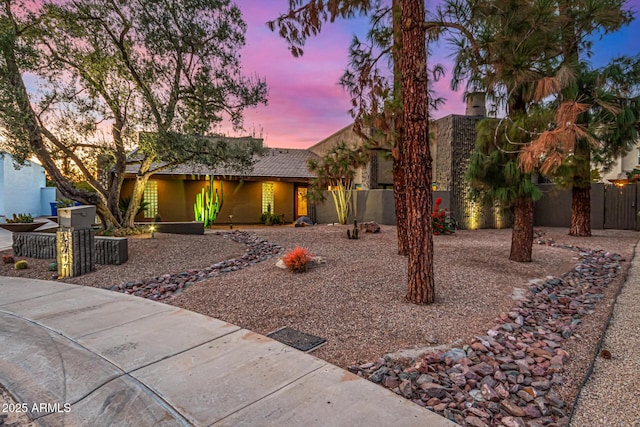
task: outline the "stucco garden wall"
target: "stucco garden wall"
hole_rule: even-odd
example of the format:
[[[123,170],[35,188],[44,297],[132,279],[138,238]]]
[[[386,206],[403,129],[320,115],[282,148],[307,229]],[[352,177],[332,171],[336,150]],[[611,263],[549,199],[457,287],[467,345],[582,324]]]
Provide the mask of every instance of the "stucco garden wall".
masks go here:
[[[41,189],[46,187],[46,179],[44,169],[39,165],[30,161],[23,167],[16,169],[10,156],[6,154],[0,158],[0,216],[10,217],[15,213],[27,213],[35,216],[46,215],[50,215],[48,209],[43,210],[45,201],[42,200],[42,196]],[[46,196],[51,197],[48,193],[44,192]]]
[[[352,223],[354,219],[359,222],[374,221],[380,224],[391,225],[395,225],[396,221],[395,212],[395,206],[393,190],[385,189],[378,189],[376,190],[365,190],[353,191],[348,220],[348,223]],[[326,202],[316,204],[316,217],[315,219],[318,224],[328,224],[337,222],[337,215],[334,202],[330,192],[325,192]],[[441,191],[435,191],[433,194],[433,200],[440,197],[442,200],[441,208],[450,208],[450,199],[449,192]]]

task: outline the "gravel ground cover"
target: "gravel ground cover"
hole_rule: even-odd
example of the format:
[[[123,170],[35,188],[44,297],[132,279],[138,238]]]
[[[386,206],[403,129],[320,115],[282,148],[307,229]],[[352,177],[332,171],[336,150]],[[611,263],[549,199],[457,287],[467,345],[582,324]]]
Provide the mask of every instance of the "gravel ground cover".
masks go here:
[[[422,349],[440,345],[448,348],[461,345],[495,326],[502,313],[508,313],[515,305],[513,294],[528,289],[529,280],[557,276],[570,270],[580,261],[577,251],[547,245],[534,245],[534,261],[526,265],[508,261],[511,230],[458,231],[454,236],[435,236],[436,304],[429,306],[415,306],[404,301],[406,281],[406,259],[397,255],[394,227],[383,226],[380,234],[365,234],[358,240],[346,240],[347,226],[321,226],[297,228],[287,227],[254,228],[256,235],[287,249],[302,246],[325,259],[325,263],[302,274],[293,274],[275,267],[275,259],[200,281],[166,302],[218,318],[264,334],[286,326],[325,338],[329,342],[312,354],[345,368],[378,360],[383,355],[409,349]],[[136,280],[148,280],[157,276],[204,269],[229,258],[237,258],[244,252],[244,246],[221,235],[183,236],[157,234],[153,240],[146,235],[129,239],[130,261],[122,266],[98,266],[97,272],[64,281],[91,286],[109,287]],[[604,297],[562,345],[569,355],[564,365],[564,384],[557,391],[560,397],[570,405],[590,364],[616,295],[630,263],[622,261],[620,273],[604,291]],[[626,260],[631,259],[637,236],[635,232],[594,230],[594,236],[586,239],[568,237],[566,229],[542,229],[545,241],[601,249],[618,253]],[[17,272],[8,265],[0,265],[0,274],[49,279],[52,273],[45,270],[49,260],[28,260],[30,268]]]

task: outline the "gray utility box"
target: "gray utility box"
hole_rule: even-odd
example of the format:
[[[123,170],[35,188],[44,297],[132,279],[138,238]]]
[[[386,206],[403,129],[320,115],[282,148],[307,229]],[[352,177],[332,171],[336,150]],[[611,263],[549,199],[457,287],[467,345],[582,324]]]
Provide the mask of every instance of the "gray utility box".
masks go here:
[[[93,204],[88,206],[78,206],[58,209],[58,222],[61,227],[65,228],[84,229],[91,228],[95,220],[96,212],[96,208]]]

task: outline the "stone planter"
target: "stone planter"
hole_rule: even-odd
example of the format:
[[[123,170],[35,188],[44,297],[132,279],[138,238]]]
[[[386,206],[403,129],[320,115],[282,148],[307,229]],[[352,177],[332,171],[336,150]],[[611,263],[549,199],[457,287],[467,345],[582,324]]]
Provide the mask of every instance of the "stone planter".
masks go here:
[[[30,223],[0,223],[0,227],[6,230],[13,232],[30,232],[35,230],[41,226],[45,224],[45,222],[34,222]]]

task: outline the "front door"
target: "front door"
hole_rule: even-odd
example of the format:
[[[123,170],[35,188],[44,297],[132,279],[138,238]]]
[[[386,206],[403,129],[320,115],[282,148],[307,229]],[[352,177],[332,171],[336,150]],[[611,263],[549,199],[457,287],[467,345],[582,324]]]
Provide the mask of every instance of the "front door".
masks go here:
[[[308,216],[308,206],[307,195],[308,187],[296,187],[295,208],[295,218],[302,216]]]

